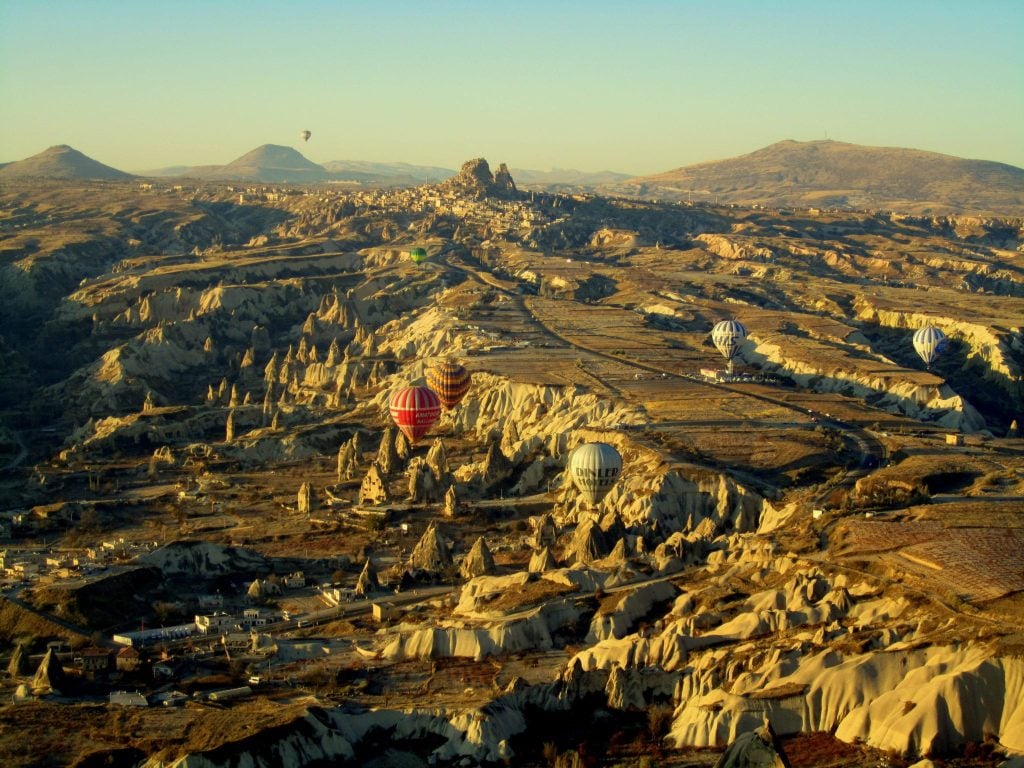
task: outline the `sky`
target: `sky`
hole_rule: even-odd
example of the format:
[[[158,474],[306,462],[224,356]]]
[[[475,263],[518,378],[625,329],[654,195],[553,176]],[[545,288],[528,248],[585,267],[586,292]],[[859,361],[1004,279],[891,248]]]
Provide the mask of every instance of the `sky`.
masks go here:
[[[219,0],[0,0],[0,162],[22,159],[57,144],[68,144],[97,160],[126,171],[229,162],[263,143],[294,146],[315,162],[338,160],[397,161],[454,168],[475,156],[522,169],[570,168],[644,174],[741,155],[782,140],[835,140],[874,146],[906,147],[1024,166],[1024,3],[1019,0],[815,0],[634,0],[627,2],[544,0],[293,0],[286,2]],[[303,128],[313,132],[307,144],[298,137]]]

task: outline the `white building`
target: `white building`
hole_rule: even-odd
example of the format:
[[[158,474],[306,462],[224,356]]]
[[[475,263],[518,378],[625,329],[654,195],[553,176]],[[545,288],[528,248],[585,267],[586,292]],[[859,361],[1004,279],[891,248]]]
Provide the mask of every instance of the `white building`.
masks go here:
[[[221,634],[235,629],[239,622],[234,616],[221,612],[205,615],[201,614],[195,616],[195,625],[196,629],[199,633],[204,635],[215,634]]]

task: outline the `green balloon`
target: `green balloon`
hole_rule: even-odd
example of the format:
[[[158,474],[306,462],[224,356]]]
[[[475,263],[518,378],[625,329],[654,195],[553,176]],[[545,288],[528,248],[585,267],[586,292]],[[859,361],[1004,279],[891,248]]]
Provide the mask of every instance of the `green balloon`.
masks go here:
[[[410,258],[414,263],[418,264],[424,261],[428,258],[427,252],[422,248],[415,248],[410,251]]]

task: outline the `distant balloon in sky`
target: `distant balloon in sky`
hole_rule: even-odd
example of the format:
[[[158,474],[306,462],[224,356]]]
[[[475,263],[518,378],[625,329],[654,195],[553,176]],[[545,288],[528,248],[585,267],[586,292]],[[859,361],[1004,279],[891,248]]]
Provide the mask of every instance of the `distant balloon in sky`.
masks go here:
[[[411,259],[414,263],[419,264],[428,259],[428,255],[425,249],[418,247],[410,250],[409,254]]]
[[[941,330],[929,324],[915,332],[913,339],[913,347],[928,367],[939,356],[946,346],[947,337]]]
[[[311,130],[302,130],[299,135],[307,143],[311,135]]]
[[[429,369],[425,375],[427,384],[438,396],[445,409],[450,410],[461,402],[471,386],[471,376],[465,367],[449,358],[439,362]]]
[[[583,497],[592,505],[598,504],[608,493],[614,485],[621,471],[622,461],[620,454],[612,445],[596,442],[579,445],[570,455],[568,463],[570,478]]]
[[[437,422],[441,412],[441,403],[436,393],[426,386],[407,386],[395,391],[389,400],[389,411],[395,423],[412,444],[416,442]]]

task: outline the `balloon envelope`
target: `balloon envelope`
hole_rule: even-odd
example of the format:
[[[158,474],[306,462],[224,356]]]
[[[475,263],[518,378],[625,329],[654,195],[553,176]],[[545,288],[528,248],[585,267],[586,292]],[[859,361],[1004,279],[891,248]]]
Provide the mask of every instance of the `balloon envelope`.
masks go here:
[[[944,349],[947,337],[941,330],[931,325],[927,325],[915,332],[913,338],[913,346],[926,365],[930,365]]]
[[[410,258],[413,262],[418,264],[428,259],[428,255],[425,249],[421,248],[415,248],[410,251]]]
[[[398,427],[412,443],[417,442],[434,424],[440,416],[441,404],[437,394],[426,386],[408,386],[395,391],[390,398],[389,405],[390,414]]]
[[[591,504],[597,504],[603,499],[614,485],[621,471],[622,462],[620,454],[614,447],[605,443],[596,442],[580,445],[570,455],[568,465],[571,479],[582,496]]]
[[[441,360],[426,372],[427,385],[437,394],[444,408],[449,411],[461,402],[471,386],[471,376],[464,366],[452,360]]]
[[[300,132],[300,136],[303,140],[308,142],[308,141],[311,136],[311,131],[307,130],[304,130]]]
[[[711,331],[712,341],[721,354],[727,359],[731,359],[736,353],[747,337],[746,328],[739,322],[735,320],[724,320],[716,324]]]

